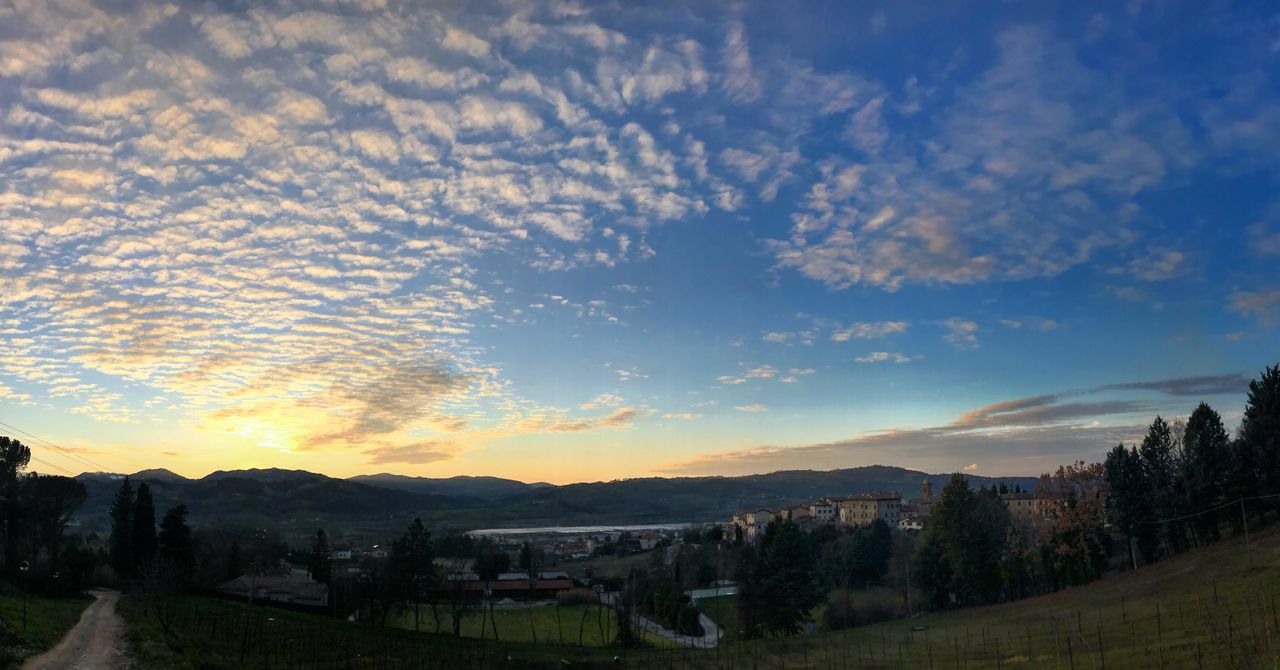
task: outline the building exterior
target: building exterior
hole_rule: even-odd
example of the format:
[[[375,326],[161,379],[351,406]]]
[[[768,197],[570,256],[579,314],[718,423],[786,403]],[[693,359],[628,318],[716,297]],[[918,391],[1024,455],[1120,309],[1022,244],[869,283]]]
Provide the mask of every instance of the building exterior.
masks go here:
[[[925,518],[917,515],[910,514],[902,517],[898,525],[899,530],[910,532],[918,532],[924,529]]]
[[[324,606],[328,604],[328,588],[325,584],[313,581],[304,571],[295,569],[286,574],[266,575],[243,575],[217,585],[214,590],[228,596],[242,597],[248,600],[262,600],[312,606]]]
[[[1032,493],[1021,492],[1004,494],[999,496],[1009,510],[1011,518],[1015,521],[1026,523],[1033,522],[1045,516],[1048,500],[1043,498],[1036,498]]]
[[[780,509],[776,515],[779,518],[798,522],[804,519],[808,519],[811,516],[809,507],[799,506]]]
[[[832,521],[838,518],[838,506],[836,502],[828,499],[823,499],[814,503],[809,506],[810,517],[818,521]]]
[[[842,524],[854,527],[867,526],[880,518],[892,528],[899,525],[903,506],[901,496],[896,492],[877,492],[853,496],[840,501],[839,506],[839,519]]]

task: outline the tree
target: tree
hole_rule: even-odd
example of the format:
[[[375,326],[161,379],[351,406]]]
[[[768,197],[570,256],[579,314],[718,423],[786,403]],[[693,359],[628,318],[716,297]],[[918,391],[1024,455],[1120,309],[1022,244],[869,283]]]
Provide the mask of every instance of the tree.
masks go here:
[[[1104,465],[1104,475],[1108,490],[1106,505],[1112,523],[1127,537],[1131,564],[1136,567],[1135,541],[1137,542],[1146,562],[1154,560],[1154,535],[1149,524],[1152,515],[1151,496],[1147,484],[1141,457],[1136,449],[1128,449],[1122,444],[1117,446],[1108,453]]]
[[[243,573],[243,562],[240,545],[238,540],[233,540],[228,550],[226,561],[226,569],[224,575],[225,579],[234,579],[240,577]]]
[[[1258,479],[1254,488],[1263,493],[1280,493],[1280,365],[1267,367],[1260,375],[1258,379],[1250,381],[1246,404],[1240,427],[1238,441],[1249,460],[1256,468]]]
[[[133,576],[135,564],[132,551],[132,517],[134,505],[134,490],[127,475],[118,490],[110,512],[111,522],[111,533],[109,541],[110,561],[117,575],[123,579],[128,579]]]
[[[808,538],[792,520],[775,518],[766,529],[760,548],[758,568],[752,572],[754,596],[758,614],[758,624],[763,632],[790,635],[797,633],[813,608],[822,601],[824,594],[817,577],[815,556]]]
[[[155,512],[154,504],[149,486],[145,481],[137,487],[131,521],[131,553],[134,564],[139,571],[154,559],[157,547]]]
[[[5,436],[0,436],[0,495],[3,499],[3,514],[0,519],[3,524],[5,569],[9,569],[18,564],[16,537],[21,515],[21,506],[19,500],[19,472],[27,467],[31,456],[30,449],[19,441]]]
[[[1185,510],[1185,500],[1180,487],[1181,454],[1179,448],[1180,438],[1171,425],[1156,415],[1138,449],[1144,472],[1144,481],[1150,497],[1152,516],[1158,519],[1171,519],[1182,516]],[[1172,551],[1181,551],[1186,548],[1185,527],[1182,521],[1169,521],[1164,526],[1165,539]]]
[[[26,506],[31,512],[36,546],[45,550],[50,573],[58,570],[63,535],[71,516],[85,501],[87,493],[84,484],[74,478],[61,476],[45,476],[33,474],[24,481],[25,498],[29,501]]]
[[[1187,482],[1190,512],[1202,512],[1196,519],[1197,537],[1212,541],[1219,537],[1218,524],[1219,514],[1215,508],[1224,502],[1226,492],[1230,453],[1229,437],[1223,425],[1220,415],[1207,404],[1202,402],[1196,408],[1187,421],[1183,440],[1186,457],[1184,476]]]
[[[991,491],[973,492],[964,476],[957,473],[952,476],[935,505],[917,550],[914,571],[927,598],[936,607],[944,606],[949,602],[960,604],[977,604],[993,602],[998,599],[1002,591],[1001,559],[1010,522],[1009,510],[996,493]]]
[[[519,567],[526,572],[528,586],[531,594],[535,589],[537,578],[537,570],[539,561],[536,550],[531,542],[526,541],[521,546],[518,561]],[[536,628],[534,618],[533,608],[527,608],[532,642],[537,643]]]
[[[194,565],[194,548],[190,529],[186,523],[187,509],[185,505],[179,505],[166,512],[161,522],[158,540],[158,555],[172,565],[180,584],[188,584]]]
[[[331,559],[331,549],[324,529],[318,529],[313,538],[308,564],[308,573],[313,580],[320,583],[330,584],[332,572]]]
[[[1056,473],[1042,475],[1036,496],[1047,499],[1042,508],[1046,523],[1041,525],[1041,550],[1046,571],[1052,578],[1054,587],[1081,584],[1097,578],[1105,567],[1111,544],[1110,536],[1106,529],[1106,487],[1104,464],[1078,461],[1073,464],[1059,467]]]
[[[480,580],[484,582],[485,594],[488,601],[487,615],[492,622],[492,627],[495,641],[498,639],[497,627],[492,612],[493,606],[492,599],[489,595],[492,583],[500,574],[510,569],[510,556],[504,551],[487,544],[482,550],[481,555],[477,557],[474,568]],[[484,623],[485,603],[482,603],[482,621],[481,626],[482,640],[485,634]]]
[[[420,630],[420,605],[427,593],[434,587],[436,580],[436,572],[430,535],[419,518],[415,518],[404,535],[393,543],[388,565],[388,571],[395,582],[407,595],[414,608],[415,631]]]

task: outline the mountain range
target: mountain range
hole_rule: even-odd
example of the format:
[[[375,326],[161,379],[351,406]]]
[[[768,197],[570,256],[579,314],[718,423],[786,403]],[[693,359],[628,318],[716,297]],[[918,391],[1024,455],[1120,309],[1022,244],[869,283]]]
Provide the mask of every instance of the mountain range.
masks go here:
[[[708,522],[726,519],[736,511],[806,503],[820,497],[893,490],[908,498],[917,496],[923,481],[932,482],[937,493],[951,476],[878,465],[827,471],[796,470],[735,477],[656,477],[561,485],[530,483],[494,477],[427,478],[382,473],[341,479],[302,470],[256,469],[218,471],[196,480],[163,469],[149,469],[128,475],[134,483],[146,482],[152,491],[158,515],[176,504],[187,504],[192,524],[293,528],[335,527],[400,528],[417,515],[436,527],[462,528],[632,523]],[[85,528],[101,531],[109,528],[108,513],[124,474],[96,472],[79,475],[89,494],[77,517]],[[1033,490],[1037,477],[990,478],[968,475],[974,486],[1000,484]]]

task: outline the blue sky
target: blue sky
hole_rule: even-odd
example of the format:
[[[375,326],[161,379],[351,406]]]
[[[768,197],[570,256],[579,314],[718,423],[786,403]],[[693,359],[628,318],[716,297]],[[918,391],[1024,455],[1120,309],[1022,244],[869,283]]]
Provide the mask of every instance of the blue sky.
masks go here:
[[[1137,438],[1155,413],[1179,417],[1205,399],[1237,421],[1246,380],[1275,359],[1280,298],[1280,205],[1275,197],[1280,140],[1280,14],[1264,3],[846,3],[695,5],[331,2],[221,4],[53,2],[0,8],[0,421],[34,436],[42,467],[58,470],[170,468],[191,476],[226,467],[299,467],[340,475],[383,470],[425,475],[488,474],[553,481],[889,464],[990,474],[1033,474]]]

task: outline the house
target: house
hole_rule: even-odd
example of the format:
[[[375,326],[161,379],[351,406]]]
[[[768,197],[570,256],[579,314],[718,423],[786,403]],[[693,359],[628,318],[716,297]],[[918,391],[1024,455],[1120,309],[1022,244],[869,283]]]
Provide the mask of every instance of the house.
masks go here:
[[[334,560],[351,560],[353,557],[353,548],[349,545],[335,545],[331,552],[331,558]]]
[[[1011,493],[1001,494],[1000,497],[1008,509],[1011,517],[1015,522],[1030,523],[1045,517],[1050,500],[1043,498],[1036,498],[1033,494],[1025,492]]]
[[[814,503],[809,506],[809,516],[814,519],[820,521],[834,521],[838,516],[838,506],[836,502],[829,499],[823,499]]]
[[[215,590],[226,595],[240,597],[250,600],[261,600],[315,606],[326,606],[328,602],[328,588],[325,584],[313,581],[303,570],[293,570],[286,574],[268,575],[244,575],[224,582],[215,586]]]
[[[811,515],[808,507],[800,506],[796,506],[780,509],[776,515],[777,517],[785,520],[798,521],[809,518]]]
[[[891,527],[897,527],[900,521],[903,506],[901,496],[896,492],[874,492],[849,497],[839,502],[839,519],[842,524],[853,527],[868,526],[877,519],[881,519]]]
[[[574,585],[573,581],[567,573],[559,571],[538,572],[532,582],[527,572],[511,572],[499,574],[496,579],[487,584],[474,573],[454,573],[448,574],[445,581],[432,597],[447,598],[459,592],[468,599],[483,599],[487,587],[492,598],[499,600],[508,598],[515,599],[553,599],[561,592],[572,589]]]
[[[661,540],[661,536],[656,533],[641,533],[637,539],[641,550],[646,551],[651,550],[656,547]]]
[[[898,528],[903,531],[910,532],[918,532],[923,530],[926,519],[924,517],[912,514],[909,514],[902,517],[898,524]]]
[[[384,559],[388,557],[388,551],[381,545],[374,545],[371,550],[367,554],[368,556],[375,559]]]

